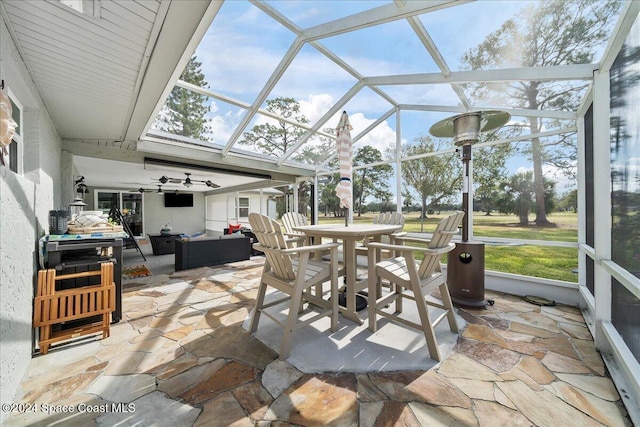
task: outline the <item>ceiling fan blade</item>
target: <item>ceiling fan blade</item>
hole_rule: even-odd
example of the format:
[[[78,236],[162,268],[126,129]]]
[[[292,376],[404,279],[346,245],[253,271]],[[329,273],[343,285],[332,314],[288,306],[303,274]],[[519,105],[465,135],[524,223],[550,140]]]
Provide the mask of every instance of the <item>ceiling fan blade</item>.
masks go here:
[[[220,185],[216,184],[209,180],[208,179],[205,183],[208,187],[213,188],[220,188]]]
[[[168,177],[165,175],[164,175],[160,178],[156,180],[163,184],[170,183],[178,184],[182,183],[182,180],[178,178],[174,178]]]

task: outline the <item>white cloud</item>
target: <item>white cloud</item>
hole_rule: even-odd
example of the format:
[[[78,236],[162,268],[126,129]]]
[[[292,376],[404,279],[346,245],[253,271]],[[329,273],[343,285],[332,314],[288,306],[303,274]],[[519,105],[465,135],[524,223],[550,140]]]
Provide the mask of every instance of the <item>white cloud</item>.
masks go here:
[[[308,100],[300,100],[298,101],[300,105],[301,113],[308,118],[311,124],[315,123],[333,106],[334,102],[333,97],[329,94],[323,93],[325,94],[309,95]]]
[[[233,132],[234,128],[243,116],[245,112],[241,109],[235,111],[229,110],[223,111],[224,104],[212,103],[212,112],[218,112],[212,117],[210,124],[212,131],[212,139],[217,143],[226,143]],[[386,121],[379,125],[355,143],[354,148],[359,148],[367,145],[378,149],[383,153],[391,145],[395,144],[395,132]],[[309,119],[311,127],[334,105],[334,98],[328,94],[312,94],[305,100],[300,100],[301,113]],[[353,128],[351,137],[355,137],[372,123],[376,121],[377,117],[372,118],[366,117],[364,113],[359,112],[350,115],[350,122]],[[339,121],[342,110],[330,118],[322,128],[335,127]],[[275,123],[275,120],[265,116],[257,115],[251,126],[266,123]]]
[[[359,140],[354,145],[355,149],[366,146],[370,146],[377,149],[383,154],[387,148],[395,144],[396,134],[386,121],[377,126]],[[363,130],[377,120],[377,118],[373,119],[366,118],[363,113],[357,113],[350,115],[350,121],[354,129],[351,137],[354,137]]]

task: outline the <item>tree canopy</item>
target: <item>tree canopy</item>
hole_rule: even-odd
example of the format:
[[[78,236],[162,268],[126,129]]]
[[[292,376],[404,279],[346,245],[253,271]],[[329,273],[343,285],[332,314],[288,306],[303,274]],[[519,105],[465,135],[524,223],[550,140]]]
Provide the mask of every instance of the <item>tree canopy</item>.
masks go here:
[[[389,186],[388,181],[393,173],[393,168],[387,164],[360,169],[353,171],[353,188],[355,207],[358,212],[358,217],[362,214],[366,198],[371,195],[377,200],[383,202],[388,202],[392,195],[388,188]],[[353,165],[365,165],[383,161],[382,153],[376,148],[369,146],[365,146],[358,149],[355,154],[353,160]]]
[[[413,191],[418,195],[422,208],[421,217],[425,219],[428,208],[436,209],[440,203],[447,201],[455,195],[460,194],[462,179],[462,172],[460,163],[455,153],[449,153],[409,160],[402,162],[401,174],[405,188]],[[407,157],[436,152],[444,148],[448,142],[440,139],[435,140],[428,136],[417,137],[415,145],[406,144],[402,146],[402,156]]]
[[[305,132],[305,129],[282,120],[278,120],[275,124],[272,120],[255,126],[251,130],[243,134],[243,138],[238,143],[242,145],[248,145],[252,146],[259,152],[276,156],[280,156],[287,152]],[[303,124],[309,123],[309,119],[300,112],[300,105],[295,99],[287,97],[280,97],[266,101],[266,110],[279,116]]]
[[[155,126],[162,130],[175,134],[189,137],[205,141],[209,140],[208,134],[211,130],[207,124],[208,120],[207,115],[210,111],[210,105],[206,104],[208,97],[202,94],[178,87],[174,87],[167,100],[164,107],[158,116]],[[190,59],[180,77],[180,79],[200,87],[205,88],[209,87],[201,70],[202,63],[197,61],[197,57],[193,55]]]
[[[524,8],[516,17],[506,22],[496,31],[490,34],[476,47],[467,52],[462,59],[465,69],[505,68],[522,66],[533,67],[589,63],[593,61],[596,47],[601,46],[606,40],[621,3],[614,0],[601,1],[578,0],[541,2]],[[575,111],[588,82],[544,81],[522,81],[518,82],[493,82],[468,86],[477,104],[496,103],[513,107],[536,110],[545,109],[564,111]],[[531,144],[522,151],[531,158],[533,164],[534,186],[536,205],[536,225],[548,224],[545,206],[543,164],[550,164],[570,171],[576,160],[575,136],[571,133],[556,137],[532,138]],[[529,128],[531,134],[537,134],[543,129],[558,125],[558,120],[527,117],[521,125]]]

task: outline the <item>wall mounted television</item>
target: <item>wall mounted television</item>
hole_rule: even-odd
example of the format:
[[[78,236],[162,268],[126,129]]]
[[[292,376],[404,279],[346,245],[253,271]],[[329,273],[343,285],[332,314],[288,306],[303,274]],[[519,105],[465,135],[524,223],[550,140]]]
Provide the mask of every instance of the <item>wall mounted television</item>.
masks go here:
[[[165,207],[193,207],[193,193],[164,193],[164,203]]]

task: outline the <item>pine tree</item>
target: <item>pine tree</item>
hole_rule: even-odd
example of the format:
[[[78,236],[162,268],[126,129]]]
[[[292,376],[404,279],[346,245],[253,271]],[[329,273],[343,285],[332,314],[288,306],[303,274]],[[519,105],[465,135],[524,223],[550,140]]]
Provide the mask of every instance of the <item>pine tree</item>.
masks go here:
[[[592,63],[596,49],[606,41],[622,3],[615,0],[598,1],[588,0],[554,1],[540,2],[526,7],[512,19],[508,20],[496,31],[490,34],[477,46],[465,54],[462,59],[466,69],[510,68],[515,66],[538,67]],[[575,111],[588,84],[559,81],[525,81],[519,82],[495,82],[471,85],[472,95],[478,104],[491,100],[513,108],[536,109],[550,109],[560,111]],[[551,164],[566,171],[571,170],[576,158],[575,140],[572,134],[552,138],[532,138],[530,147],[523,152],[532,159],[537,226],[549,224],[546,214],[548,210],[545,206],[545,187],[542,164]],[[557,127],[553,120],[528,117],[525,124],[534,136],[543,129]]]
[[[206,116],[210,111],[210,105],[206,105],[207,96],[179,87],[174,87],[166,102],[166,103],[156,122],[156,127],[160,129],[177,135],[181,135],[209,142],[210,138],[206,136],[211,130],[207,124],[208,120]],[[180,77],[181,80],[195,85],[202,88],[209,88],[208,84],[201,69],[202,63],[197,61],[196,56],[192,56]]]

